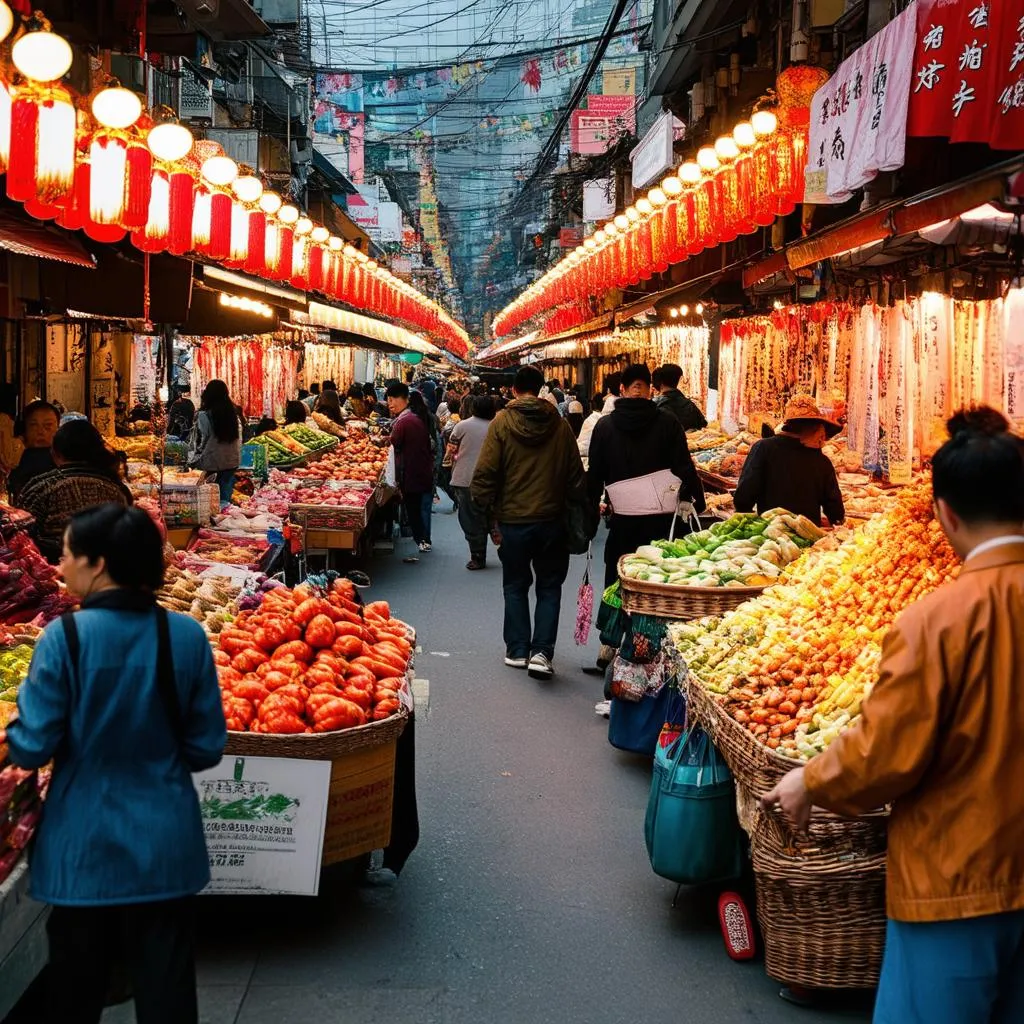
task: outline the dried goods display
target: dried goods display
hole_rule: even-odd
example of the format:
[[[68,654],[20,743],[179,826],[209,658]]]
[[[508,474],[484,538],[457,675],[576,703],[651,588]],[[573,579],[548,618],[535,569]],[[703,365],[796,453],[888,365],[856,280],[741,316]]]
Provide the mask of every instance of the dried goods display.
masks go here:
[[[208,635],[215,636],[234,620],[237,610],[236,602],[241,592],[241,587],[228,579],[211,577],[203,578],[172,563],[165,568],[165,586],[158,592],[157,601],[164,608],[189,614],[201,624]]]
[[[329,732],[384,720],[401,709],[401,693],[412,658],[411,630],[391,615],[387,601],[357,604],[355,587],[347,580],[337,579],[321,589],[304,583],[293,590],[279,588],[266,592],[258,610],[242,612],[230,628],[220,632],[215,658],[229,730],[287,734]]]
[[[796,516],[777,508],[762,515],[739,513],[704,530],[673,541],[657,540],[622,559],[621,574],[627,578],[684,587],[740,587],[769,585],[778,578],[783,567],[800,557],[803,550],[824,536],[823,531],[803,516]]]
[[[875,680],[883,638],[900,610],[956,575],[958,562],[931,513],[931,497],[925,486],[904,487],[890,512],[871,520],[840,543],[824,541],[786,569],[779,584],[723,617],[672,624],[669,634],[690,670],[705,688],[723,696],[725,711],[766,745],[791,758],[806,759],[818,752],[858,716],[861,702]]]

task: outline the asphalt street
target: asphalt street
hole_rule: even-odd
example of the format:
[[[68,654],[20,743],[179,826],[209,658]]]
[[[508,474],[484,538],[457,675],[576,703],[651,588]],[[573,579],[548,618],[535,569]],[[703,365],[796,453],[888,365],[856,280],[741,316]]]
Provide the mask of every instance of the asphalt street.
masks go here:
[[[422,838],[398,881],[367,887],[343,871],[326,876],[319,898],[204,898],[201,909],[200,1000],[203,1024],[414,1024],[612,1024],[671,1020],[707,1024],[866,1022],[871,1000],[862,994],[838,994],[816,1009],[798,1009],[782,1001],[759,960],[734,964],[725,954],[716,916],[717,889],[684,889],[674,907],[675,885],[652,874],[643,842],[643,819],[650,777],[649,762],[616,751],[607,743],[607,723],[592,711],[602,684],[579,669],[596,657],[596,638],[584,651],[573,646],[576,594],[585,560],[575,557],[566,583],[554,681],[538,682],[502,663],[500,568],[492,548],[486,572],[466,572],[467,551],[454,515],[433,515],[434,549],[413,566],[401,563],[412,541],[370,561],[374,598],[383,598],[418,631],[417,677],[428,681],[417,716],[417,781]],[[103,1024],[131,1024],[135,1013],[125,1006],[107,1011]]]

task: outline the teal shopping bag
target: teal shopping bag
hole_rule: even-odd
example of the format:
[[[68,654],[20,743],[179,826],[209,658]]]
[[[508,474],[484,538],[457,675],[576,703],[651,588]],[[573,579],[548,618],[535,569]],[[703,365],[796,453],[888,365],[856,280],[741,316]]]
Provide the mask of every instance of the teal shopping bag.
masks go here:
[[[742,872],[743,838],[736,814],[734,784],[730,771],[703,730],[693,726],[668,747],[656,746],[650,795],[645,820],[645,839],[652,867],[656,874],[676,882],[692,885],[737,878]]]

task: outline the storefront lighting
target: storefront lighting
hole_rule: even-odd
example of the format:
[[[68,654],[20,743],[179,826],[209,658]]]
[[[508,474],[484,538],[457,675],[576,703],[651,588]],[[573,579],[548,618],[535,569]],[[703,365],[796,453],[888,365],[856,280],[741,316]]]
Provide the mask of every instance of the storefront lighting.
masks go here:
[[[737,123],[733,130],[733,140],[740,149],[747,149],[753,147],[757,140],[757,136],[751,123],[747,121]]]
[[[596,244],[600,245],[604,244],[608,237],[605,231],[601,229],[595,231],[593,238]]]
[[[605,224],[603,229],[607,238],[612,239],[617,235],[619,230],[614,221],[610,221]]]
[[[698,303],[695,308],[695,311],[698,316],[702,316],[704,312],[704,307],[702,303]]]
[[[313,229],[313,224],[310,218],[306,217],[299,217],[295,223],[295,234],[300,237],[311,233]]]
[[[677,308],[674,307],[669,310],[669,316],[672,318],[678,318],[679,312]]]
[[[647,197],[642,197],[636,201],[636,209],[641,216],[649,216],[653,211],[653,206]]]
[[[689,313],[689,309],[688,305],[684,304],[679,307],[680,316],[686,317]]]
[[[331,251],[336,252],[342,251],[344,247],[344,243],[343,239],[337,236],[330,236],[328,240],[328,245]]]
[[[272,307],[262,301],[231,295],[221,292],[219,296],[219,302],[221,306],[255,314],[270,319],[274,314]]]
[[[107,225],[117,224],[123,215],[125,203],[125,183],[127,168],[127,150],[123,139],[115,137],[105,137],[101,135],[93,140],[89,152],[90,171],[89,180],[89,216],[96,224]]]
[[[587,238],[584,242],[584,247],[589,251],[595,250],[597,243],[593,238]]]
[[[319,244],[323,244],[329,240],[330,234],[327,228],[321,225],[317,225],[312,232],[312,240]]]
[[[202,164],[201,171],[202,176],[211,184],[218,187],[227,187],[238,177],[238,166],[234,160],[225,155],[217,155],[209,158]]]
[[[70,68],[73,58],[72,48],[64,38],[50,31],[50,24],[43,19],[39,23],[40,27],[19,37],[12,46],[11,58],[18,71],[27,78],[40,82],[51,82],[62,78]]]
[[[244,203],[251,204],[260,200],[263,194],[263,185],[259,178],[250,174],[244,174],[236,178],[231,185],[232,190],[237,198]]]
[[[668,203],[668,198],[665,192],[659,187],[654,187],[648,194],[647,198],[654,208],[659,208],[664,206]]]
[[[98,123],[104,127],[117,130],[123,130],[135,124],[142,112],[142,101],[136,93],[119,85],[100,90],[94,97],[91,106],[93,116]]]
[[[776,130],[778,125],[778,121],[775,113],[769,110],[760,110],[754,112],[751,118],[751,124],[755,134],[759,138],[765,138],[773,134]]]
[[[678,171],[678,176],[681,182],[687,185],[693,185],[700,182],[702,175],[700,166],[695,161],[688,161],[681,165]]]
[[[711,173],[718,169],[720,162],[718,157],[713,147],[708,146],[700,149],[697,154],[697,166],[704,172]]]
[[[271,191],[265,191],[259,198],[260,209],[265,213],[269,215],[276,214],[282,207],[282,198],[278,193]]]
[[[731,135],[723,135],[717,139],[714,145],[714,150],[717,157],[720,161],[725,162],[735,159],[739,154],[739,146]]]
[[[180,160],[187,156],[191,150],[194,142],[191,131],[186,127],[174,121],[169,121],[155,125],[151,130],[147,138],[147,144],[150,150],[157,159],[168,163]]]
[[[781,300],[776,299],[773,304],[773,308],[777,311],[780,311],[784,309],[784,305]]]
[[[677,175],[670,175],[663,180],[660,186],[665,195],[671,199],[680,195],[683,190],[683,185]]]
[[[629,227],[630,222],[625,214],[619,214],[614,219],[614,224],[619,231],[626,231]]]

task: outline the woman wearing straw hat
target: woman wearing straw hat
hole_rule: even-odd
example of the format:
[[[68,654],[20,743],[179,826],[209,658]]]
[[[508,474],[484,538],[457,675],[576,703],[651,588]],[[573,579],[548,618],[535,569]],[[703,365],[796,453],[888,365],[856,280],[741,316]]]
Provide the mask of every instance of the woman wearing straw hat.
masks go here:
[[[821,450],[825,443],[841,431],[841,426],[823,414],[809,396],[801,395],[787,401],[784,421],[778,434],[758,441],[753,445],[745,462],[734,495],[734,502],[737,512],[764,511],[776,508],[803,515],[816,524],[821,521],[822,512],[833,526],[845,519],[845,509],[834,466]]]

